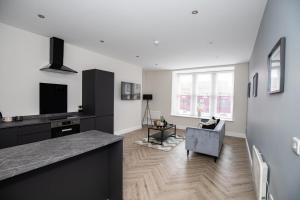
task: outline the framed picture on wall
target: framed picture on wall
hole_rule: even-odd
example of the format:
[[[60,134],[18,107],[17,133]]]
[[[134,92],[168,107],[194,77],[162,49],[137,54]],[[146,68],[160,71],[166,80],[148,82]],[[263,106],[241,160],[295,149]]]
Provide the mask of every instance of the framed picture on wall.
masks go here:
[[[258,73],[255,73],[254,77],[253,75],[253,97],[257,97],[258,91]]]
[[[121,99],[124,100],[130,100],[131,98],[132,88],[132,84],[127,82],[121,82]]]
[[[141,98],[141,86],[140,84],[125,82],[121,82],[121,100],[140,100]]]
[[[140,93],[141,95],[141,86],[142,85],[138,84],[133,83],[132,86],[132,95],[131,93],[132,97],[130,97],[134,100],[140,100],[140,95],[141,97]]]
[[[278,41],[272,49],[269,55],[268,56],[268,89],[270,94],[279,93],[283,92],[284,91],[285,61],[285,51],[286,39],[283,37]]]

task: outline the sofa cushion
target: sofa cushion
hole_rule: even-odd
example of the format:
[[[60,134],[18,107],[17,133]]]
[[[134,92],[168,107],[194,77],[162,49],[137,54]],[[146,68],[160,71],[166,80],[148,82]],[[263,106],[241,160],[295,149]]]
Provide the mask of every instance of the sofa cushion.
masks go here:
[[[220,119],[215,119],[215,117],[212,117],[212,119],[210,119],[205,123],[203,123],[201,128],[208,129],[213,129],[211,130],[215,129],[215,128],[218,124],[220,121]]]
[[[202,127],[204,129],[212,129],[213,130],[216,126],[218,124],[214,123],[212,124],[207,125],[203,124]]]

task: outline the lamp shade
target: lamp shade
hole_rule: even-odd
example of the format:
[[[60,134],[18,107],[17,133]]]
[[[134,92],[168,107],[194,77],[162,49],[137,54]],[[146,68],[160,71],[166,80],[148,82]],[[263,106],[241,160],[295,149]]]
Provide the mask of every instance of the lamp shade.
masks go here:
[[[143,94],[143,100],[152,100],[153,98],[152,94]]]

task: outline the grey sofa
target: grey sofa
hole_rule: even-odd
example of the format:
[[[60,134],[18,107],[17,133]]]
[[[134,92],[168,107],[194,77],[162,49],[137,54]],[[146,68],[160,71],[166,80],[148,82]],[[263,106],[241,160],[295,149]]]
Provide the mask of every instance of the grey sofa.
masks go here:
[[[222,148],[225,132],[225,121],[220,120],[216,127],[212,130],[210,129],[194,128],[190,128],[190,127],[186,128],[186,142],[185,146],[187,151],[187,156],[189,156],[189,151],[210,155],[215,157],[215,161],[220,155],[220,153]]]

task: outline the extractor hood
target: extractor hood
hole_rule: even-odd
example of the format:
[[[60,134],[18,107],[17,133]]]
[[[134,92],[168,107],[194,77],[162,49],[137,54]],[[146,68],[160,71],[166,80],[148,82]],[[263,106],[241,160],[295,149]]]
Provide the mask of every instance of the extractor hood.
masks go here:
[[[50,64],[39,70],[45,71],[59,73],[69,74],[74,73],[78,73],[78,72],[70,68],[63,65],[64,46],[64,41],[61,39],[55,37],[51,37],[53,38],[50,38]]]

